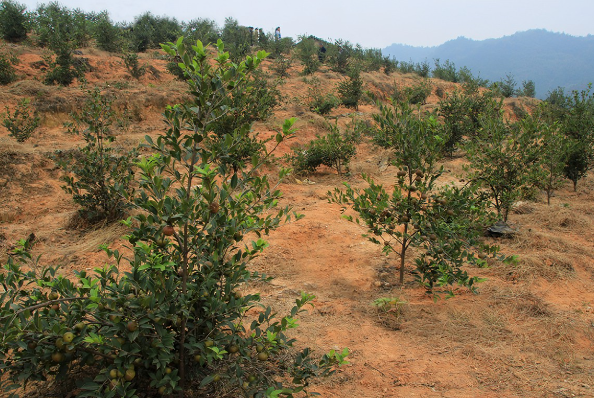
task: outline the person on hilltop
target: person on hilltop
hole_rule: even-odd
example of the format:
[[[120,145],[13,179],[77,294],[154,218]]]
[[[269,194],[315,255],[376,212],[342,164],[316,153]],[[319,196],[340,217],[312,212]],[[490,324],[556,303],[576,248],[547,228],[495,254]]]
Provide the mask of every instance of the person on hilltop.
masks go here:
[[[323,63],[325,59],[327,49],[326,51],[326,49],[323,44],[321,44],[318,51],[318,56],[319,62]]]
[[[250,41],[250,46],[253,46],[253,40],[254,28],[251,26],[249,26],[248,29],[249,29]],[[256,27],[256,31],[257,33],[257,29]]]
[[[280,40],[281,38],[280,26],[279,28],[278,26],[275,30],[274,36],[275,34],[275,40]]]

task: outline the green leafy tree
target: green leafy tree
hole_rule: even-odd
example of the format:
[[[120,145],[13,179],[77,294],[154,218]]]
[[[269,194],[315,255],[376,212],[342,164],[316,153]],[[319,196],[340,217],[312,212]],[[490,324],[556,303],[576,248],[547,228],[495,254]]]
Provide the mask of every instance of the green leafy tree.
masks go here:
[[[113,24],[107,11],[103,11],[97,16],[92,28],[93,37],[95,38],[97,47],[102,50],[114,53],[122,51],[123,45],[123,39],[121,29]]]
[[[340,100],[331,92],[323,93],[320,80],[316,77],[312,77],[309,81],[310,85],[308,88],[308,94],[306,102],[312,112],[322,115],[327,115],[336,107],[340,104]]]
[[[0,4],[0,33],[3,39],[10,42],[17,42],[26,38],[30,28],[30,23],[28,14],[26,11],[26,6],[11,0],[3,0]]]
[[[481,118],[485,115],[498,115],[502,108],[503,102],[495,98],[491,92],[481,93],[477,90],[455,90],[452,92],[448,93],[446,97],[439,101],[437,109],[437,114],[443,121],[443,127],[446,139],[443,149],[445,154],[452,156],[455,150],[465,137],[471,139],[481,127]]]
[[[80,113],[72,115],[75,121],[70,132],[82,135],[87,145],[76,152],[58,152],[54,157],[55,163],[67,173],[61,179],[67,184],[62,188],[73,196],[74,202],[80,206],[79,217],[84,223],[91,224],[101,221],[113,221],[119,219],[125,215],[126,203],[121,192],[130,192],[133,178],[132,165],[135,156],[134,151],[126,154],[119,154],[111,145],[115,139],[111,127],[117,117],[111,106],[112,100],[101,95],[99,90],[90,92],[90,96]]]
[[[296,47],[295,54],[296,58],[303,64],[304,68],[302,73],[305,75],[309,75],[313,74],[318,70],[320,66],[320,62],[318,56],[318,48],[316,43],[314,39],[310,37],[300,37],[300,40]]]
[[[17,78],[14,65],[19,63],[19,58],[11,54],[0,54],[0,85],[6,85],[16,80]]]
[[[215,43],[220,37],[220,29],[214,20],[199,18],[186,22],[182,22],[182,28],[185,40],[189,43],[194,43],[198,40],[204,43]]]
[[[513,75],[508,73],[504,79],[500,80],[497,84],[497,88],[503,97],[507,98],[515,96],[517,93],[517,83]]]
[[[524,129],[520,123],[514,125],[506,123],[501,114],[495,116],[487,115],[481,119],[481,127],[474,138],[466,142],[464,146],[469,162],[467,169],[469,177],[473,184],[486,189],[489,198],[493,203],[498,215],[503,221],[507,221],[509,213],[514,203],[524,197],[534,174],[538,158],[537,154],[538,148],[533,129]]]
[[[386,256],[393,252],[399,260],[399,281],[403,285],[408,251],[411,247],[419,248],[414,274],[419,282],[431,292],[438,293],[442,288],[452,295],[451,286],[459,284],[474,290],[479,278],[470,276],[462,267],[467,263],[480,265],[484,264],[483,258],[488,254],[494,255],[498,249],[481,243],[483,223],[488,223],[490,218],[483,199],[471,188],[459,189],[452,186],[437,188],[435,183],[444,169],[435,167],[444,141],[438,134],[440,126],[434,116],[429,116],[416,112],[404,102],[390,106],[380,105],[381,114],[375,115],[376,128],[372,135],[375,144],[393,150],[394,164],[399,167],[397,183],[390,192],[383,185],[375,183],[371,178],[363,176],[370,187],[360,190],[346,184],[346,191],[336,189],[329,200],[351,207],[358,216],[344,215],[347,220],[361,225],[368,231],[365,235],[370,241],[381,246]]]
[[[124,53],[121,57],[127,70],[132,77],[138,80],[139,79],[146,74],[146,65],[140,65],[139,60],[138,54],[130,52],[128,53]]]
[[[341,176],[343,172],[343,168],[348,168],[349,161],[356,155],[356,146],[360,141],[360,132],[355,130],[342,133],[337,125],[328,124],[329,133],[325,135],[317,135],[317,138],[311,141],[304,147],[295,148],[290,159],[294,169],[297,174],[307,174],[316,171],[317,168],[322,165],[335,169]]]
[[[11,384],[43,379],[51,375],[63,379],[87,364],[92,364],[78,384],[80,397],[133,397],[176,392],[181,398],[190,390],[200,396],[290,396],[305,390],[312,377],[331,373],[333,368],[343,363],[347,352],[332,351],[315,361],[308,349],[291,354],[289,349],[295,340],[285,333],[296,326],[296,316],[314,297],[303,293],[289,314],[280,317],[268,306],[260,306],[258,293],[240,293],[245,283],[263,278],[247,269],[248,263],[267,246],[264,236],[293,217],[291,208],[277,208],[281,194],[259,170],[272,153],[263,149],[253,154],[251,167],[236,170],[217,159],[234,151],[242,137],[229,133],[215,151],[201,144],[210,136],[213,121],[228,110],[224,100],[261,62],[265,55],[261,53],[238,64],[231,63],[221,41],[214,55],[198,42],[189,50],[181,38],[162,47],[170,56],[182,59],[192,101],[166,108],[167,131],[155,139],[146,138],[151,155],[137,162],[140,177],[138,191],[129,199],[139,212],[126,223],[131,229],[127,237],[132,255],[105,249],[116,264],[97,270],[94,276],[79,271],[73,281],[55,274],[56,268],[32,266],[32,271],[24,271],[17,259],[18,254],[28,260],[26,251],[22,250],[10,258],[0,279],[5,292],[0,298],[0,317],[3,327],[0,342],[0,363],[2,390],[9,391]],[[293,121],[287,121],[275,137],[278,144],[293,135]],[[279,368],[276,358],[283,358],[283,366]],[[281,170],[279,178],[286,176],[287,170]],[[123,262],[129,271],[122,272]]]
[[[359,103],[363,94],[363,81],[360,74],[360,69],[354,67],[349,70],[347,79],[346,79],[338,83],[337,88],[339,98],[344,106],[348,108],[352,108],[358,110]]]
[[[40,119],[36,112],[31,108],[30,99],[24,97],[16,106],[12,113],[7,105],[6,107],[6,111],[3,115],[3,125],[9,130],[9,136],[14,137],[19,142],[24,142],[31,137],[31,136],[40,124]]]
[[[533,98],[536,96],[535,84],[533,80],[522,81],[522,89],[518,91],[518,96],[523,96]]]
[[[130,50],[134,52],[143,52],[149,49],[159,48],[160,43],[169,42],[175,40],[182,32],[182,27],[175,18],[154,16],[150,11],[136,17],[128,33],[130,44]]]
[[[580,91],[575,90],[565,99],[565,112],[561,113],[561,125],[567,139],[569,147],[564,170],[566,178],[572,181],[574,189],[576,192],[578,181],[585,177],[594,164],[594,95],[591,91],[591,84],[587,89]]]
[[[565,161],[568,151],[568,143],[557,122],[549,122],[546,117],[543,117],[543,108],[541,107],[519,122],[524,130],[533,133],[536,144],[536,153],[538,157],[535,171],[531,176],[536,187],[544,191],[547,197],[547,204],[550,205],[550,200],[554,192],[560,188],[565,183],[564,178],[564,171]]]
[[[225,42],[231,57],[231,61],[237,62],[247,56],[250,52],[252,40],[250,33],[249,28],[244,26],[239,25],[238,21],[232,18],[226,18],[221,37],[224,43]]]

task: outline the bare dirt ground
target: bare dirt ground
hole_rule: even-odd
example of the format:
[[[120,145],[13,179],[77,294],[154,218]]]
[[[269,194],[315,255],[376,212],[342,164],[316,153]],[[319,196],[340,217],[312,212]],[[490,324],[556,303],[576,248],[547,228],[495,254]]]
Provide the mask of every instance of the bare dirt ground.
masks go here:
[[[270,234],[270,247],[251,266],[276,278],[270,285],[260,286],[265,301],[281,312],[290,308],[302,290],[316,295],[315,306],[302,316],[296,334],[300,345],[312,347],[320,354],[328,350],[350,348],[349,364],[340,369],[332,378],[318,381],[314,389],[327,397],[594,397],[594,178],[586,178],[573,193],[569,184],[555,195],[550,206],[544,201],[520,203],[509,221],[520,230],[514,238],[499,241],[503,253],[519,255],[519,263],[508,265],[492,260],[488,269],[471,269],[471,274],[486,278],[476,295],[460,289],[454,299],[433,301],[408,273],[406,286],[394,285],[395,259],[383,256],[378,248],[360,235],[365,231],[341,218],[340,207],[327,202],[326,194],[346,181],[356,186],[363,186],[362,171],[389,185],[394,183],[396,170],[391,166],[385,167],[388,154],[363,143],[351,166],[352,176],[339,176],[331,170],[322,170],[305,179],[290,179],[281,185],[285,202],[306,217]],[[46,156],[57,149],[68,149],[83,144],[78,137],[67,135],[62,124],[84,96],[80,86],[66,88],[46,87],[38,81],[44,73],[31,65],[42,57],[32,49],[16,48],[21,60],[18,73],[23,79],[2,89],[0,104],[14,104],[20,97],[34,98],[43,115],[43,127],[25,144],[16,143],[4,128],[0,132],[0,260],[13,243],[33,232],[38,240],[35,249],[44,263],[61,264],[64,274],[101,265],[108,260],[99,248],[100,243],[121,248],[125,228],[115,223],[84,232],[67,227],[76,209],[69,196],[60,188],[59,171]],[[135,116],[130,125],[118,133],[118,144],[133,147],[147,134],[154,136],[164,128],[160,115],[164,106],[182,99],[185,88],[164,71],[164,62],[146,53],[144,60],[162,72],[159,77],[147,76],[136,82],[128,76],[119,59],[96,50],[82,50],[95,70],[87,74],[88,84],[118,93],[120,109],[125,106]],[[295,66],[290,77],[280,88],[285,99],[270,120],[256,124],[254,130],[269,134],[287,117],[299,117],[297,137],[280,151],[287,152],[297,143],[305,143],[324,130],[324,118],[310,113],[304,103],[307,87]],[[370,304],[380,297],[397,297],[406,301],[400,319],[382,319]],[[393,82],[410,85],[415,77],[396,74],[389,76],[379,73],[364,74],[367,90],[387,90]],[[462,159],[446,160],[444,182],[463,180]],[[341,77],[323,68],[317,75],[326,89],[332,89]],[[366,118],[377,109],[368,103],[360,108],[359,117]],[[342,107],[333,113],[344,124],[350,111]],[[439,99],[432,93],[428,107],[434,106]],[[437,81],[447,92],[454,84]],[[31,392],[29,396],[46,396]]]

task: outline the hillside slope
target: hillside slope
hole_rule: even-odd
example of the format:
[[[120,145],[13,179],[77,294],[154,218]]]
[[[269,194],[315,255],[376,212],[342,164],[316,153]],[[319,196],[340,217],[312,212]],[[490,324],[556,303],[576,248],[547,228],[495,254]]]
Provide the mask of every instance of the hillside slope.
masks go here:
[[[587,177],[575,194],[569,184],[559,191],[549,208],[541,197],[537,202],[520,204],[510,219],[520,232],[512,239],[497,241],[506,255],[519,254],[519,263],[508,265],[492,260],[488,269],[470,269],[471,274],[486,278],[476,296],[461,288],[454,299],[434,301],[412,279],[410,262],[405,286],[395,285],[395,258],[383,256],[378,248],[360,235],[365,231],[342,219],[339,206],[328,203],[326,193],[347,181],[354,186],[363,186],[362,172],[389,186],[395,183],[397,169],[388,163],[389,154],[364,141],[351,165],[351,176],[338,176],[333,170],[323,168],[306,179],[289,179],[280,185],[285,197],[282,205],[291,205],[306,218],[278,229],[269,238],[270,245],[251,267],[276,278],[271,284],[257,286],[265,301],[281,312],[291,307],[301,290],[316,294],[315,307],[302,317],[295,333],[300,345],[313,347],[318,354],[331,349],[347,347],[352,351],[347,365],[331,378],[317,382],[313,389],[326,397],[494,397],[552,397],[593,396],[594,386],[594,178]],[[69,120],[67,113],[77,108],[85,93],[81,86],[62,88],[44,86],[38,80],[43,72],[30,67],[41,56],[27,48],[19,48],[21,80],[8,86],[0,97],[0,105],[13,104],[20,98],[36,96],[44,125],[24,144],[15,143],[4,128],[0,132],[0,260],[15,241],[34,233],[37,239],[34,255],[42,255],[42,263],[61,264],[64,275],[102,265],[108,260],[98,246],[104,243],[124,251],[125,227],[116,223],[82,231],[69,227],[77,208],[61,187],[60,172],[46,156],[58,149],[67,150],[83,144],[79,137],[68,135],[62,123]],[[129,109],[133,116],[129,125],[117,131],[117,143],[128,148],[136,146],[146,134],[154,137],[166,128],[160,117],[164,106],[182,100],[186,86],[165,73],[165,62],[150,52],[141,58],[162,73],[136,81],[128,76],[117,57],[92,49],[82,49],[95,71],[87,75],[88,85],[117,95],[118,109]],[[368,120],[377,107],[369,102],[361,106],[358,113],[339,107],[327,119],[310,112],[306,103],[308,87],[300,73],[302,66],[293,66],[280,89],[284,100],[269,120],[254,124],[255,131],[270,135],[286,117],[298,117],[296,138],[280,149],[285,153],[327,131],[325,122],[337,120],[342,126],[353,116]],[[385,96],[393,90],[393,83],[410,86],[419,79],[414,75],[363,73],[365,88]],[[381,297],[398,297],[405,301],[403,317],[386,322],[375,312],[370,302]],[[72,384],[36,383],[25,391],[24,397],[67,396],[77,388]],[[445,181],[460,182],[465,178],[462,157],[444,162]],[[343,77],[324,66],[316,74],[324,91],[334,90]],[[437,81],[433,83],[446,91],[454,90],[455,84]],[[433,92],[425,108],[432,109],[440,98]]]

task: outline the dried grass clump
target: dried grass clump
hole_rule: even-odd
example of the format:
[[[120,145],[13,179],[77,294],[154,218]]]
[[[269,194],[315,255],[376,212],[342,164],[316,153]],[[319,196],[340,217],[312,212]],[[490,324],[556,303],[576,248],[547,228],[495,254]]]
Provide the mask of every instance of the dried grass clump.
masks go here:
[[[553,211],[549,211],[539,214],[542,225],[546,226],[549,230],[570,230],[575,233],[579,233],[586,230],[591,231],[593,226],[591,220],[587,217],[585,217],[576,210],[568,208],[560,208]]]
[[[568,279],[575,276],[574,262],[574,258],[565,254],[554,251],[547,251],[545,252],[533,253],[521,255],[519,263],[510,270],[513,274],[515,278],[523,280],[533,280],[539,278],[550,280]]]
[[[512,209],[512,213],[521,215],[525,214],[532,214],[535,210],[535,204],[530,202],[520,201],[515,203]]]

